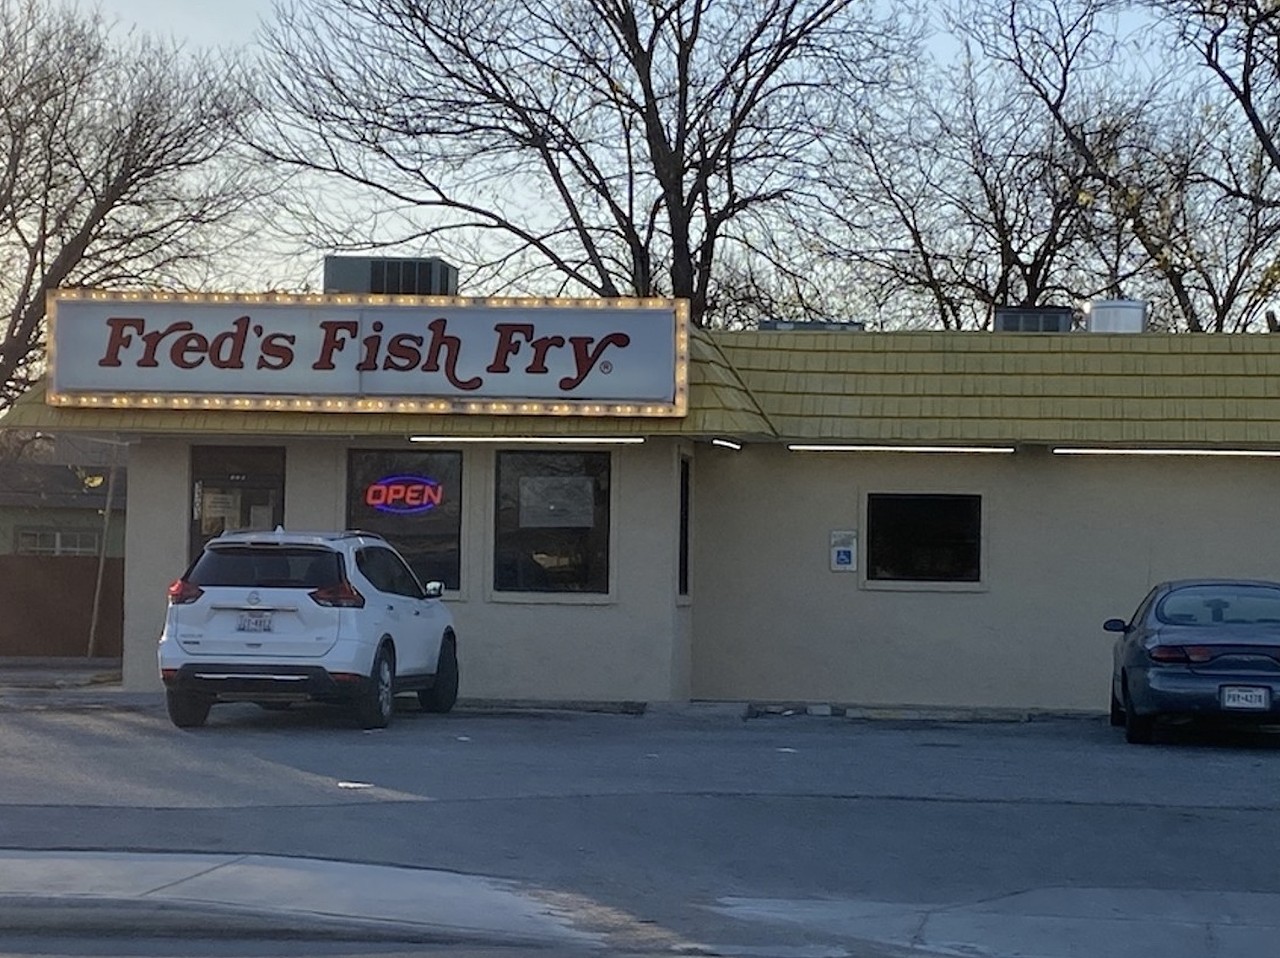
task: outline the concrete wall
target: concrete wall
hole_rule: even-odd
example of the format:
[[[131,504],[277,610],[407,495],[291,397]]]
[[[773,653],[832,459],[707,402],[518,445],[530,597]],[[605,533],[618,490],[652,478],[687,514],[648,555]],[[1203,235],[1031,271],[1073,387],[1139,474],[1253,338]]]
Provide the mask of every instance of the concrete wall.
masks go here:
[[[1100,630],[1101,621],[1110,616],[1128,617],[1151,585],[1163,579],[1211,575],[1280,578],[1280,462],[1264,459],[1061,457],[1039,448],[1010,455],[795,454],[778,447],[749,447],[741,452],[713,450],[699,456],[697,479],[698,525],[694,567],[698,583],[693,646],[693,697],[818,702],[1103,709],[1107,702],[1112,637]],[[832,573],[828,553],[831,530],[863,530],[867,493],[981,493],[983,514],[982,581],[976,585],[887,587],[865,579],[866,537],[860,534],[858,573]]]
[[[616,700],[668,700],[688,697],[691,667],[689,605],[676,605],[679,445],[665,440],[612,448],[611,594],[514,596],[492,591],[494,449],[482,446],[465,447],[463,465],[463,561],[461,589],[448,597],[458,629],[462,697],[492,698]],[[125,683],[131,689],[159,688],[153,649],[163,622],[166,585],[186,567],[186,541],[190,520],[189,443],[145,440],[131,457],[125,627]],[[302,440],[286,442],[285,525],[297,529],[342,528],[345,524],[346,444]]]

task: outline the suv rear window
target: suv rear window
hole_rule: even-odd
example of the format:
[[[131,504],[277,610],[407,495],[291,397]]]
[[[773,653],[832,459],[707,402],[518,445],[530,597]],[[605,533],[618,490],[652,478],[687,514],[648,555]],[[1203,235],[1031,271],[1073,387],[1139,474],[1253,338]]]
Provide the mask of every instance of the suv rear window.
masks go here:
[[[234,546],[206,550],[195,563],[185,578],[196,586],[236,586],[315,589],[337,584],[343,577],[340,555],[332,551],[312,548]]]

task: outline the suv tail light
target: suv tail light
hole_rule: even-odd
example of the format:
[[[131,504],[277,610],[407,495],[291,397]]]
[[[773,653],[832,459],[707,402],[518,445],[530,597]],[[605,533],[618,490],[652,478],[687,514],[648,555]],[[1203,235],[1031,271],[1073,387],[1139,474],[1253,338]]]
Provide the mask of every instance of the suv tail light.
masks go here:
[[[186,580],[180,578],[172,583],[167,590],[169,605],[177,605],[194,603],[203,593],[202,589]]]
[[[337,583],[318,589],[309,593],[309,597],[319,605],[327,607],[350,608],[362,608],[365,604],[365,598],[345,579]]]

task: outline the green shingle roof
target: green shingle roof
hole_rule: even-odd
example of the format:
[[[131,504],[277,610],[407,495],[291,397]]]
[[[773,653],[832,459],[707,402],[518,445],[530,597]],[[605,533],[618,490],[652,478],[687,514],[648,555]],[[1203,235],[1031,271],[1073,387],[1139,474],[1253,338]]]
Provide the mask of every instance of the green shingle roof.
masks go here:
[[[682,418],[517,417],[388,413],[316,413],[208,410],[54,408],[45,404],[43,385],[30,390],[0,421],[0,426],[69,431],[103,431],[133,434],[238,434],[310,436],[501,435],[634,435],[742,438],[749,441],[916,442],[945,443],[1004,442],[1174,445],[1199,444],[1280,446],[1280,335],[1050,334],[787,332],[694,332],[690,337],[689,414]]]
[[[786,439],[884,443],[1071,442],[1110,444],[1280,444],[1280,336],[1167,334],[814,333],[790,332],[719,333],[715,340],[780,436]]]

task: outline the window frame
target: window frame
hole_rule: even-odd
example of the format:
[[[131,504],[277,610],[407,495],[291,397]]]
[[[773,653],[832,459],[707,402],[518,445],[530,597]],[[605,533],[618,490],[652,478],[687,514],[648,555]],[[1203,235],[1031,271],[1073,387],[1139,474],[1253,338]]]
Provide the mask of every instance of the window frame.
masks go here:
[[[86,527],[19,526],[14,529],[14,554],[29,556],[62,557],[74,556],[79,557],[95,557],[99,555],[102,547],[102,530]],[[38,548],[34,551],[24,550],[22,546],[22,538],[28,535],[41,536],[52,535],[54,539],[53,551],[48,551]],[[81,536],[88,535],[93,539],[92,551],[84,551],[78,547],[69,551],[62,548],[62,538],[69,535]]]
[[[527,449],[516,447],[500,447],[490,450],[487,458],[488,494],[484,497],[486,536],[483,594],[486,601],[499,604],[546,605],[608,605],[617,603],[618,549],[618,520],[622,482],[616,450],[585,444],[561,449]],[[609,481],[608,500],[608,543],[606,551],[607,573],[607,592],[498,590],[495,586],[498,543],[499,460],[504,453],[526,454],[531,452],[543,452],[549,454],[599,454],[607,457]]]
[[[966,488],[939,489],[934,487],[911,489],[876,489],[864,492],[860,497],[860,533],[858,537],[859,563],[858,579],[860,588],[867,591],[960,593],[989,591],[992,574],[992,559],[988,531],[995,499],[988,491]],[[979,504],[978,553],[979,577],[975,580],[941,580],[877,579],[870,576],[871,557],[871,501],[875,496],[912,497],[975,497]]]
[[[465,598],[468,576],[467,555],[471,547],[468,539],[470,499],[472,491],[468,484],[470,475],[478,470],[462,449],[452,446],[427,449],[407,449],[379,446],[357,446],[347,448],[345,455],[345,491],[342,504],[344,522],[347,528],[362,529],[383,537],[406,564],[420,587],[429,579],[445,582],[447,594],[455,599]],[[454,495],[458,503],[458,521],[456,533],[457,555],[457,587],[449,586],[447,576],[440,575],[429,577],[417,573],[394,541],[394,533],[373,524],[354,521],[353,498],[358,492],[355,488],[356,458],[362,455],[420,456],[447,455],[456,458],[458,479]]]

